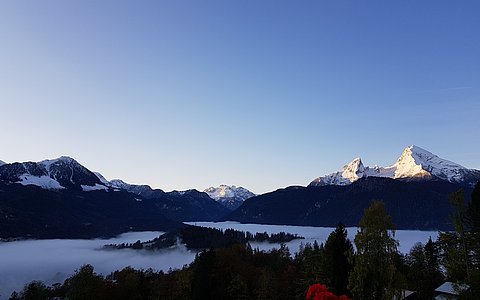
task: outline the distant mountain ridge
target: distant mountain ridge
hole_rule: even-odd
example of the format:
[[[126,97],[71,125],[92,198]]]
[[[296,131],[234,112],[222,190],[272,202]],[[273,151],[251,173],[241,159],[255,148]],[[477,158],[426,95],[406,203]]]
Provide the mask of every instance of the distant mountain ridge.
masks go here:
[[[147,185],[134,185],[118,180],[107,181],[100,173],[92,172],[70,157],[63,156],[59,158],[34,162],[18,162],[0,165],[0,238],[23,236],[48,238],[63,237],[97,237],[101,235],[116,234],[130,230],[162,230],[182,226],[181,221],[214,221],[228,213],[228,209],[202,192],[191,190],[180,192],[165,192],[159,189],[153,189]]]
[[[432,153],[415,145],[406,148],[402,154],[392,166],[386,167],[381,167],[377,166],[371,167],[365,167],[359,157],[356,158],[351,162],[343,167],[340,171],[314,179],[308,186],[340,185],[348,185],[362,178],[371,177],[380,177],[404,180],[441,180],[464,185],[472,186],[480,180],[480,170],[469,169],[450,161],[443,159]]]
[[[80,164],[72,158],[65,156],[55,159],[45,160],[38,162],[17,162],[9,164],[4,164],[0,166],[0,180],[4,182],[19,183],[23,185],[35,185],[50,190],[71,189],[88,191],[95,190],[106,190],[106,188],[95,174]]]
[[[226,185],[221,185],[218,187],[210,187],[204,190],[209,196],[231,210],[234,210],[240,206],[245,200],[250,198],[256,196],[255,194],[248,190],[242,187],[238,187],[234,185],[230,186]]]
[[[444,230],[452,230],[451,217],[453,208],[449,201],[449,194],[462,188],[466,191],[467,201],[474,185],[480,181],[480,171],[466,168],[456,163],[441,158],[417,146],[409,146],[391,167],[364,166],[360,157],[356,158],[337,172],[317,178],[306,187],[292,186],[248,199],[237,209],[223,219],[245,223],[294,225],[333,226],[342,221],[346,226],[357,226],[365,208],[374,200],[380,200],[384,202],[388,212],[399,229]]]
[[[335,226],[339,220],[350,226],[356,226],[363,211],[373,199],[383,200],[397,225],[404,229],[450,229],[449,216],[452,211],[447,195],[463,187],[469,193],[474,183],[480,181],[480,171],[466,168],[458,164],[441,158],[417,146],[409,146],[391,167],[364,166],[360,158],[356,158],[340,171],[313,180],[308,187],[290,187],[258,196],[241,187],[224,185],[208,188],[203,192],[192,190],[167,192],[144,185],[129,184],[119,179],[108,180],[98,172],[92,172],[72,158],[65,156],[55,159],[32,162],[0,163],[0,238],[20,236],[43,237],[96,237],[101,234],[118,233],[124,230],[158,230],[177,227],[184,221],[207,221],[230,220],[242,222],[293,225]]]
[[[427,180],[407,181],[378,177],[364,177],[346,185],[331,185],[300,187],[294,186],[261,195],[248,199],[237,209],[221,220],[228,221],[237,221],[243,223],[334,227],[340,222],[347,226],[357,226],[364,211],[374,199],[383,201],[387,210],[398,229],[431,230],[452,230],[451,216],[453,212],[453,207],[449,201],[449,195],[459,189],[460,185],[440,180]],[[471,187],[465,187],[466,199],[470,199]]]

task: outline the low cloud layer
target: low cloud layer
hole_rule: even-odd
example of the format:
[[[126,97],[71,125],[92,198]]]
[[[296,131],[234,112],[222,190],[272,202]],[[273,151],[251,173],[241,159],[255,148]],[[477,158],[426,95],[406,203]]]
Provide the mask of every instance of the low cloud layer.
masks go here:
[[[8,299],[13,290],[21,290],[25,284],[33,280],[41,280],[47,284],[60,283],[73,274],[76,269],[85,264],[90,264],[94,266],[96,272],[107,275],[116,270],[129,266],[139,269],[167,270],[171,268],[180,268],[184,265],[192,262],[196,253],[182,248],[178,248],[159,251],[152,251],[124,249],[120,250],[102,250],[101,247],[106,244],[117,243],[132,243],[138,240],[146,241],[158,236],[162,232],[137,232],[124,234],[112,239],[82,240],[34,240],[0,243],[0,299]],[[308,242],[313,243],[316,239],[318,243],[324,242],[333,229],[316,227],[244,224],[229,222],[214,223],[210,222],[193,222],[189,224],[222,229],[232,228],[253,233],[260,232],[277,233],[282,231],[303,236],[305,240],[296,240],[286,243],[292,253],[298,251],[300,244]],[[426,243],[430,236],[434,241],[439,233],[432,231],[414,231],[398,230],[395,237],[400,241],[399,251],[406,254],[416,242]],[[270,250],[279,244],[260,243],[252,243],[252,247],[264,250]],[[353,241],[358,228],[347,228],[349,238]]]
[[[262,232],[266,232],[269,234],[283,232],[300,235],[306,238],[302,240],[294,240],[286,244],[292,253],[298,251],[299,247],[301,243],[312,243],[316,240],[319,244],[325,242],[329,235],[335,229],[333,228],[302,226],[270,225],[248,224],[241,224],[237,222],[220,222],[216,223],[210,222],[188,222],[187,224],[195,225],[205,227],[210,227],[220,229],[224,229],[231,228],[242,231],[247,231],[253,233]],[[408,253],[414,244],[418,242],[425,244],[430,237],[434,240],[436,240],[438,236],[438,231],[398,230],[397,230],[395,237],[399,242],[399,251],[402,253]],[[275,244],[263,243],[251,243],[252,247],[257,247],[262,250],[268,250],[279,246]],[[348,238],[353,242],[353,241],[358,229],[354,227],[347,228]]]
[[[137,233],[126,233],[113,239],[103,240],[34,240],[0,243],[0,299],[8,299],[13,290],[21,290],[25,284],[33,280],[41,280],[47,284],[62,282],[74,273],[76,269],[85,264],[90,264],[94,266],[96,272],[105,275],[109,274],[113,271],[129,266],[139,269],[153,268],[155,270],[167,270],[171,268],[181,268],[184,264],[188,264],[194,259],[195,253],[182,249],[158,251],[137,251],[128,249],[116,250],[100,250],[103,245],[113,243],[132,243],[138,240],[145,241],[159,236],[162,232],[141,232]]]

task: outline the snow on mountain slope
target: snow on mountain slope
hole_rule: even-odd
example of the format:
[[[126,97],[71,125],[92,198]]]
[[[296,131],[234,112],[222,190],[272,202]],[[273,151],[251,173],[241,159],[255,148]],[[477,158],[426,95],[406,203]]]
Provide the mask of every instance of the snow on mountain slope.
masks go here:
[[[133,187],[135,185],[129,184],[127,183],[122,180],[118,179],[112,179],[109,183],[111,187],[119,189],[122,189],[127,190]]]
[[[101,173],[97,172],[93,172],[98,178],[102,184],[106,185],[106,186],[110,185],[110,183]]]
[[[395,164],[391,167],[395,167],[395,174],[394,178],[401,178],[430,177],[434,176],[440,179],[452,182],[459,182],[463,181],[463,172],[468,169],[460,165],[447,160],[442,159],[428,151],[413,145],[414,146],[407,147]]]
[[[37,162],[29,162],[5,164],[0,167],[0,180],[9,183],[19,183],[23,185],[35,185],[45,189],[58,190],[66,188],[85,189],[91,190],[106,189],[95,175],[72,158],[64,156],[59,158]]]
[[[226,185],[220,185],[219,187],[215,188],[216,187],[211,187],[207,188],[204,192],[206,192],[212,199],[217,200],[224,198],[235,198],[235,197],[240,199],[245,200],[251,197],[255,196],[255,194],[246,189],[242,187],[238,187],[234,185],[230,186]]]
[[[377,166],[373,167],[364,167],[360,158],[356,158],[350,163],[344,166],[342,170],[331,174],[314,179],[310,184],[311,186],[334,185],[347,185],[363,177],[385,177],[395,179],[412,180],[427,179],[438,179],[456,183],[473,184],[480,179],[480,171],[466,168],[460,165],[438,157],[430,152],[417,146],[413,145],[406,148],[396,162],[391,166],[386,168]]]
[[[229,209],[233,210],[240,206],[245,200],[254,196],[255,194],[246,189],[242,187],[223,185],[218,186],[220,187],[210,187],[203,191],[208,194],[210,198],[214,199]]]
[[[130,184],[123,181],[119,179],[114,179],[110,181],[110,186],[113,188],[127,191],[140,195],[143,193],[152,191],[151,187],[147,185],[142,185]]]
[[[118,179],[113,179],[109,182],[100,172],[94,172],[94,173],[102,183],[105,186],[113,189],[117,191],[121,190],[133,193],[138,195],[145,196],[150,196],[155,193],[162,192],[164,191],[158,190],[153,190],[150,186],[146,185],[141,185],[131,184],[127,183],[122,180]]]
[[[7,164],[1,160],[0,161],[0,166]]]
[[[343,167],[342,170],[325,176],[317,178],[310,184],[314,185],[347,185],[363,177],[365,173],[365,168],[360,158],[358,157],[348,164]]]
[[[108,191],[108,187],[107,187],[104,185],[99,184],[95,184],[94,186],[85,185],[81,185],[83,191],[92,191],[103,190]]]
[[[60,183],[54,179],[50,177],[45,175],[39,176],[35,176],[28,174],[24,174],[20,176],[19,177],[20,181],[19,182],[20,184],[25,185],[34,185],[44,188],[42,189],[57,190],[64,189],[64,187],[60,185]]]

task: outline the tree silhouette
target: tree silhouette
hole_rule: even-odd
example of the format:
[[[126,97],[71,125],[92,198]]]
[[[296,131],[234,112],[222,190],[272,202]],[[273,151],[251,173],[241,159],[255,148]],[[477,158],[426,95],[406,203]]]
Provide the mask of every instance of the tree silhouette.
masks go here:
[[[395,296],[400,296],[400,290],[398,286],[400,279],[400,275],[394,263],[398,252],[398,243],[395,239],[394,225],[391,220],[390,216],[386,213],[384,203],[379,201],[374,201],[370,207],[364,210],[364,214],[359,223],[359,230],[355,238],[355,243],[357,251],[354,257],[355,261],[355,266],[349,277],[349,288],[355,299],[364,300],[391,299]]]
[[[343,224],[339,223],[334,231],[329,236],[326,241],[323,249],[324,253],[321,267],[325,282],[332,291],[337,294],[348,294],[348,278],[349,274],[353,268],[353,264],[349,260],[349,256],[351,256],[353,252],[353,245],[347,237],[347,232]]]

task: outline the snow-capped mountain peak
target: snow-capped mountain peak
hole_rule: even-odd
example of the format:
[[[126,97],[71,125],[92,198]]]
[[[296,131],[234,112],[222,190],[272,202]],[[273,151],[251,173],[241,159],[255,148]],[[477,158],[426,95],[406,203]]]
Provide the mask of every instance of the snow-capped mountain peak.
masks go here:
[[[49,170],[52,165],[65,164],[79,164],[77,161],[72,158],[68,156],[61,156],[61,157],[54,159],[49,159],[38,162],[37,164],[42,165],[48,170]]]
[[[234,185],[230,186],[226,185],[221,185],[218,187],[209,187],[203,191],[208,194],[210,198],[211,198],[219,202],[228,208],[233,210],[240,206],[245,200],[252,197],[257,195],[242,187],[238,187]]]
[[[0,180],[11,183],[19,183],[23,185],[35,185],[47,189],[58,190],[68,188],[81,189],[90,191],[91,190],[107,189],[92,172],[87,169],[72,158],[63,155],[62,157],[38,162],[19,162],[2,165],[0,171]]]
[[[394,178],[409,178],[436,177],[444,180],[456,182],[462,181],[463,178],[462,173],[468,169],[460,165],[444,159],[439,158],[438,156],[426,150],[414,145],[413,145],[406,148],[398,160],[392,167],[395,167],[395,174]]]
[[[342,177],[349,179],[350,181],[354,181],[362,177],[364,173],[365,169],[360,157],[357,157],[351,162],[343,167],[342,173]]]
[[[221,184],[219,187],[211,187],[207,188],[204,192],[206,192],[212,199],[217,200],[223,198],[231,198],[236,197],[245,200],[251,197],[255,196],[255,194],[254,194],[248,190],[242,187],[238,187],[234,185],[230,186]]]
[[[365,175],[365,168],[362,162],[360,157],[357,157],[343,167],[341,171],[335,172],[325,176],[319,177],[312,181],[311,185],[347,185],[361,178]]]
[[[352,162],[344,166],[342,170],[325,176],[318,177],[309,184],[313,186],[330,185],[346,185],[364,177],[385,177],[394,179],[411,180],[429,180],[434,179],[470,185],[476,183],[480,178],[480,171],[466,168],[460,165],[441,158],[434,154],[418,146],[412,145],[405,148],[402,154],[392,166],[386,167],[380,167],[376,165],[373,167],[364,167],[359,157],[355,159]]]

